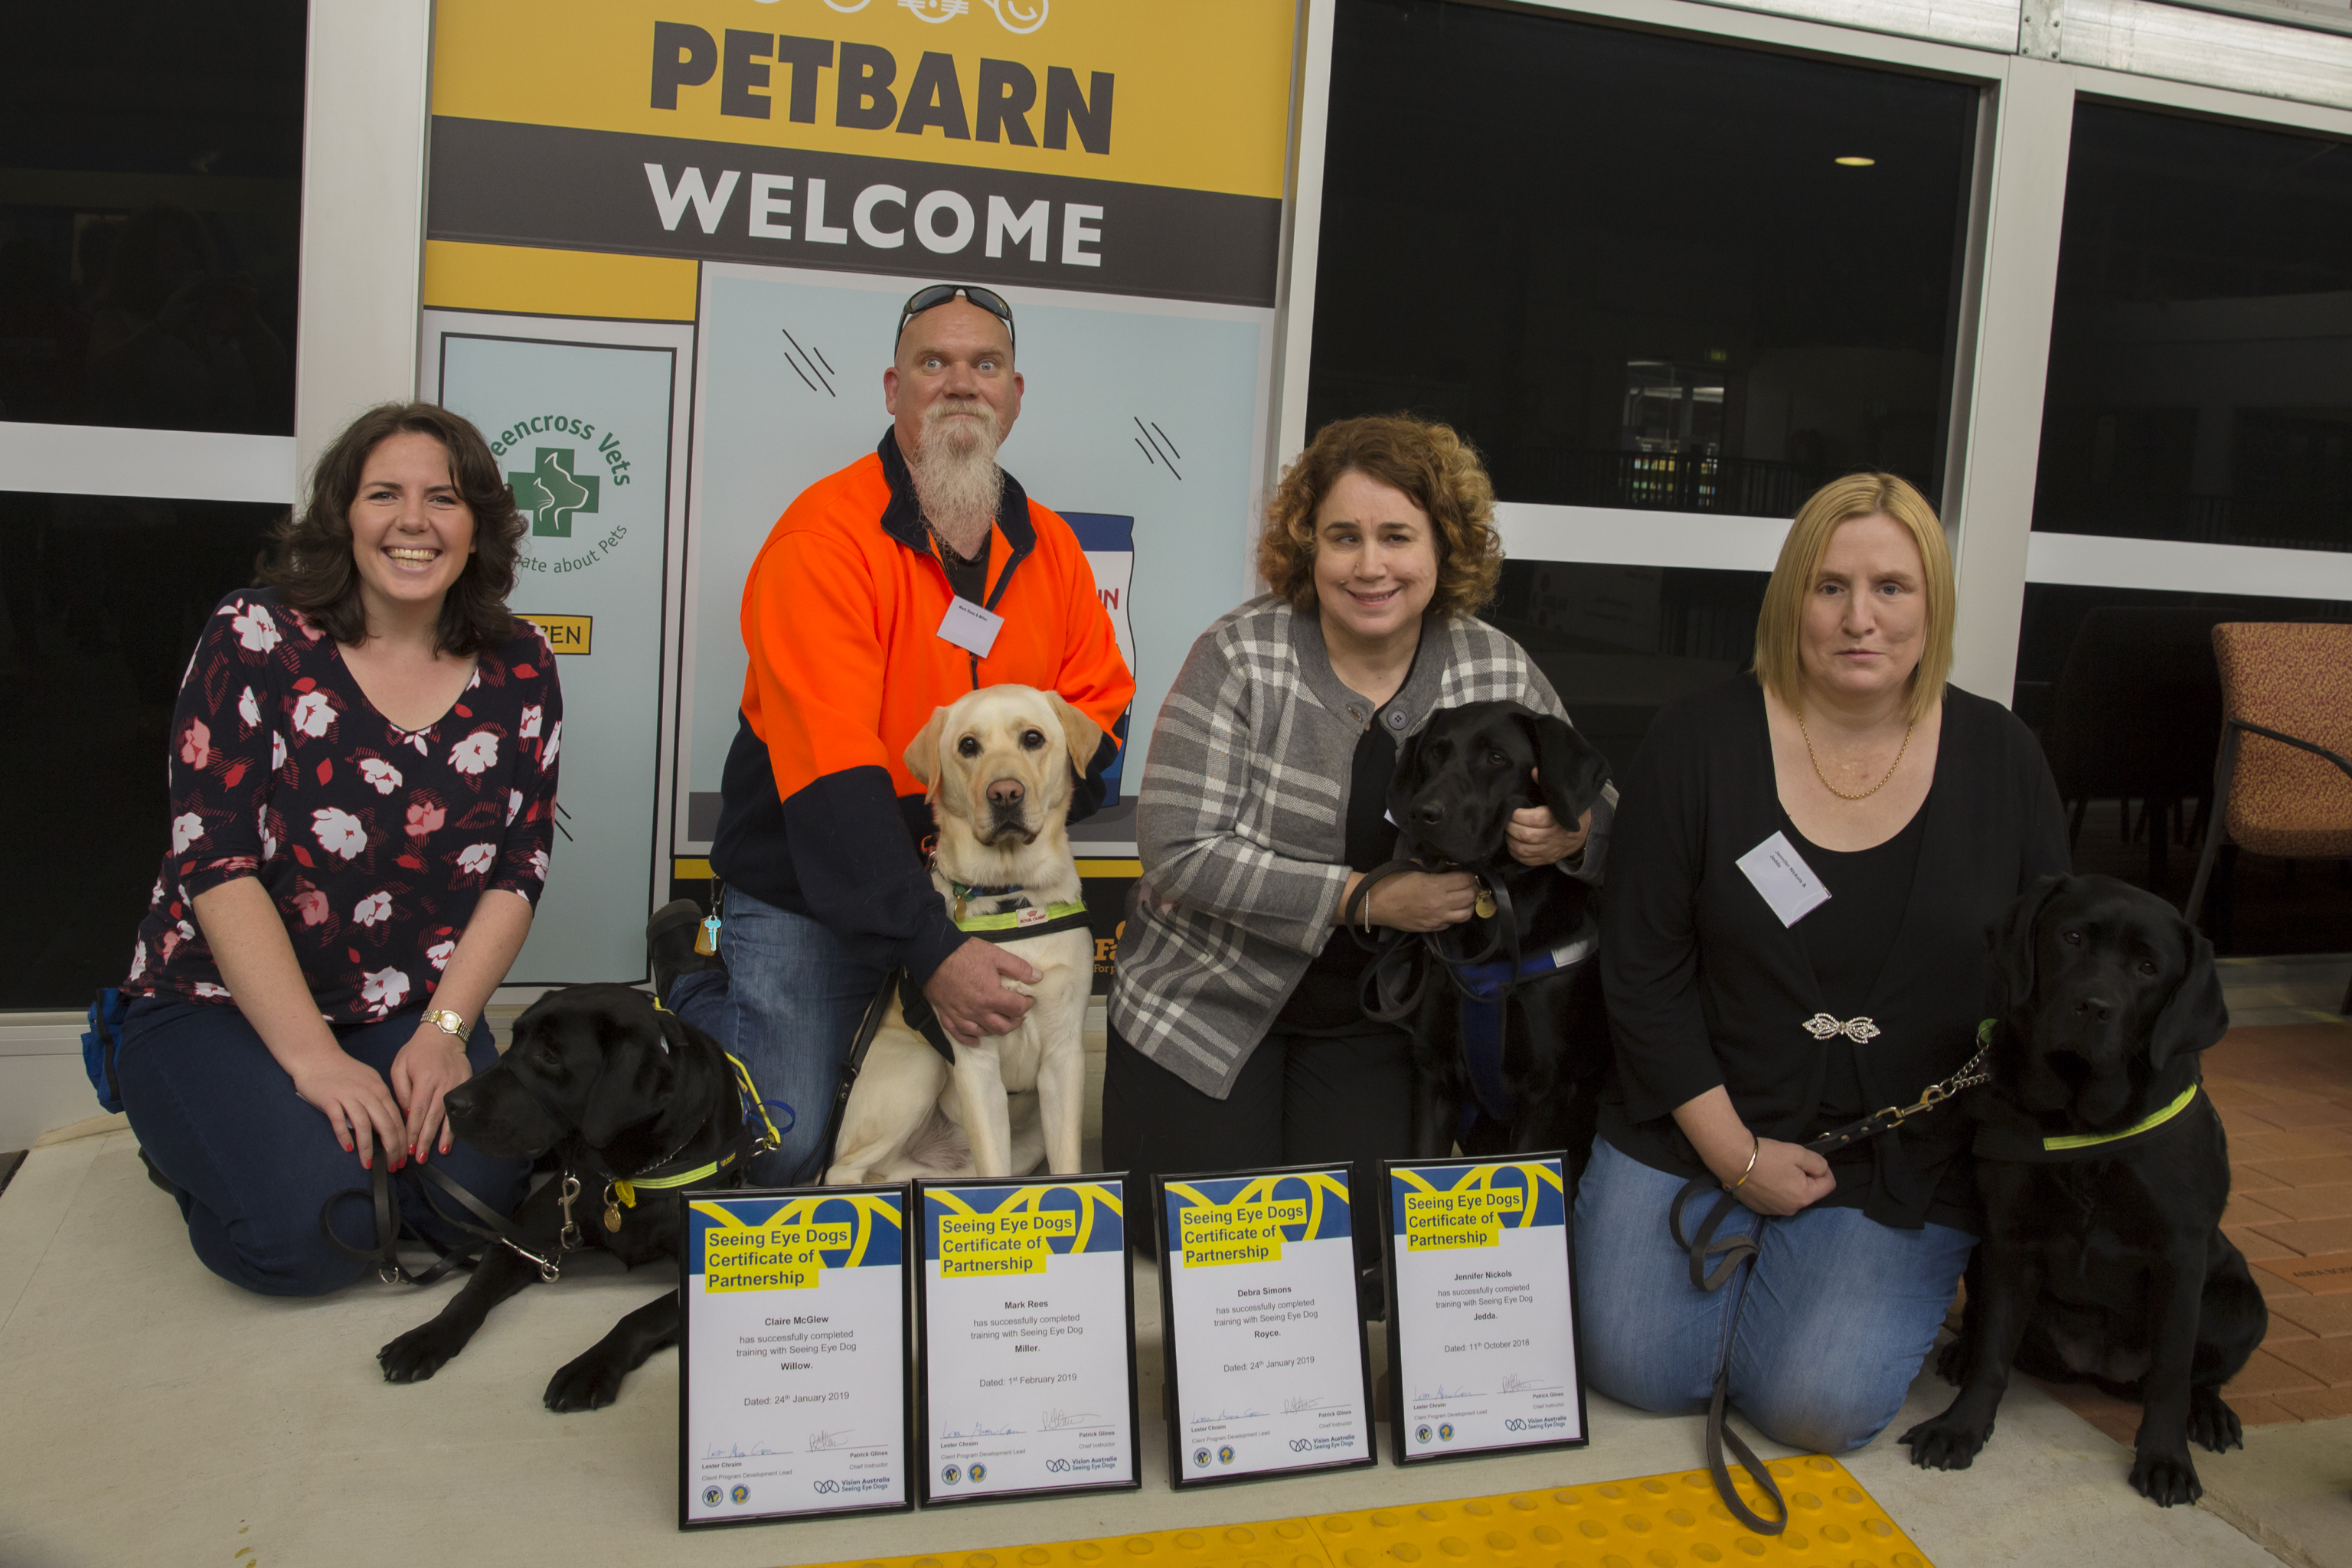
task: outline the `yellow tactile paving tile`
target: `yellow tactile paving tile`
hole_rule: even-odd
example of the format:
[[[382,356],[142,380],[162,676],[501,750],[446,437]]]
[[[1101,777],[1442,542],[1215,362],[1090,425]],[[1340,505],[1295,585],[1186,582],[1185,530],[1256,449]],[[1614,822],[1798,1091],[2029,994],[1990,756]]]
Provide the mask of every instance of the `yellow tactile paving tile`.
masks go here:
[[[826,1568],[1387,1568],[1421,1563],[1433,1568],[1930,1568],[1915,1545],[1836,1461],[1815,1456],[1770,1464],[1791,1509],[1790,1527],[1779,1537],[1758,1536],[1730,1517],[1704,1470],[1348,1513],[985,1551],[833,1564]],[[1755,1508],[1758,1495],[1736,1469],[1742,1498]]]

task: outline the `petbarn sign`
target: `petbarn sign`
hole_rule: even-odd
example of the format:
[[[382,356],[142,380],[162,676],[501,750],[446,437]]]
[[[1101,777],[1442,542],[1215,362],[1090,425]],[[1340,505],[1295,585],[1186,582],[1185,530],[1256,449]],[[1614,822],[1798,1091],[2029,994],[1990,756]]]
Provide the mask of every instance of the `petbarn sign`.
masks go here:
[[[567,629],[565,828],[554,874],[577,862],[598,895],[545,903],[515,978],[546,984],[641,976],[644,914],[677,890],[701,896],[746,668],[739,610],[745,573],[779,516],[803,489],[875,449],[899,304],[919,282],[979,282],[1012,302],[1027,399],[1002,460],[1034,499],[1074,521],[1139,687],[1123,731],[1139,750],[1193,637],[1251,591],[1249,523],[1269,477],[1270,409],[1293,58],[1301,7],[1288,0],[439,0],[436,6],[420,393],[465,412],[490,437],[529,527],[516,606]],[[1143,757],[1123,752],[1106,809],[1073,828],[1074,847],[1103,878],[1133,876],[1133,799]],[[1089,895],[1115,915],[1124,886]]]

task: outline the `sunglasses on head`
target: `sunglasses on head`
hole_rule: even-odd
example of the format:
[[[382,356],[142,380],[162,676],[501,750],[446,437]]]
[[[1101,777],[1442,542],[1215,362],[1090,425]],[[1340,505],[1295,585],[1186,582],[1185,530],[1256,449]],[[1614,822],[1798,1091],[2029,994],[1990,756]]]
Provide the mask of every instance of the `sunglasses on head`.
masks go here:
[[[1006,325],[1009,342],[1014,335],[1013,317],[1009,304],[994,291],[978,286],[961,284],[937,284],[918,290],[905,301],[898,326],[898,334],[902,334],[909,321],[917,315],[953,300],[960,295],[970,302],[993,314]]]

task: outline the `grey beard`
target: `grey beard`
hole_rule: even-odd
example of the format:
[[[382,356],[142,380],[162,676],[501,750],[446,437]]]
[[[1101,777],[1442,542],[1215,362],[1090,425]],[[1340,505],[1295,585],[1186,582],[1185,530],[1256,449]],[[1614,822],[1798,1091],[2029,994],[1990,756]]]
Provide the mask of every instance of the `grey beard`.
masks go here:
[[[928,521],[943,535],[959,542],[984,536],[1000,501],[1002,475],[995,459],[998,444],[992,424],[972,433],[979,438],[959,450],[941,434],[938,422],[927,419],[923,443],[908,458],[909,474]]]

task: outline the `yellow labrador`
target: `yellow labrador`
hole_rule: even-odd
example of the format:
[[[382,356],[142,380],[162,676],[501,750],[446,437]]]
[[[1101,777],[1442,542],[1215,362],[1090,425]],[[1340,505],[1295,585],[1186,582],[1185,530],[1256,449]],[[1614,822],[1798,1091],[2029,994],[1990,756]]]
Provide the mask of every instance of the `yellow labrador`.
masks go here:
[[[1008,684],[974,691],[936,712],[906,750],[907,766],[927,787],[939,836],[931,876],[952,919],[1005,946],[1041,973],[1036,984],[1004,984],[1036,999],[1014,1033],[953,1046],[953,1068],[908,1023],[894,996],[853,1087],[826,1180],[832,1184],[902,1181],[911,1177],[1026,1174],[1044,1161],[1056,1175],[1080,1170],[1085,1007],[1091,989],[1093,941],[1084,925],[1023,938],[1024,926],[1055,923],[1052,906],[1077,902],[1081,887],[1066,831],[1073,773],[1090,764],[1103,731],[1058,694]]]

